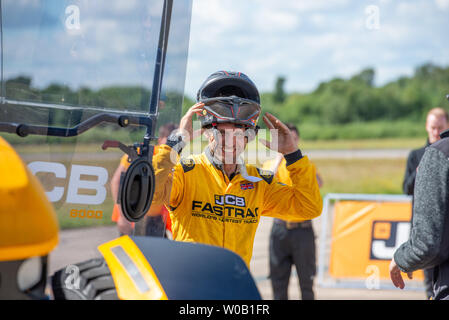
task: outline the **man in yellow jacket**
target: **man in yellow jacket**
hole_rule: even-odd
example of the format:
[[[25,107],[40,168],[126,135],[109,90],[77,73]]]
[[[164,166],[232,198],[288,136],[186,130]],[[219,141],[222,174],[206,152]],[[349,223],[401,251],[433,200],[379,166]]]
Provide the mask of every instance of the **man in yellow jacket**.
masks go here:
[[[233,251],[241,256],[249,267],[255,234],[261,216],[267,215],[286,219],[309,220],[321,215],[322,201],[317,183],[315,169],[306,156],[302,155],[286,126],[274,116],[267,113],[263,119],[268,128],[278,132],[278,146],[276,150],[284,155],[288,172],[292,181],[291,187],[280,183],[272,173],[244,163],[240,156],[249,140],[257,134],[257,121],[261,111],[259,94],[253,82],[244,73],[220,71],[208,77],[198,92],[197,102],[181,120],[178,133],[170,136],[165,145],[161,145],[153,158],[156,180],[156,185],[153,203],[165,203],[169,209],[172,226],[173,240],[195,242],[223,247]],[[194,114],[198,114],[209,143],[204,152],[178,161],[178,153],[193,135],[192,119]],[[275,148],[269,141],[261,140],[268,148]]]
[[[296,269],[298,277],[302,300],[314,300],[313,284],[316,271],[315,238],[312,222],[299,219],[281,219],[275,218],[273,224],[270,235],[269,255],[270,277],[272,286],[273,296],[275,300],[288,300],[288,288],[292,265],[294,265]],[[279,180],[279,181],[288,185],[293,184],[285,165],[286,161],[281,153],[275,159],[267,161],[263,164],[263,168],[272,171]],[[295,125],[287,123],[286,125],[290,130],[296,144],[299,144],[300,136],[299,131]],[[321,177],[317,172],[316,177],[319,187],[321,187],[323,182]]]

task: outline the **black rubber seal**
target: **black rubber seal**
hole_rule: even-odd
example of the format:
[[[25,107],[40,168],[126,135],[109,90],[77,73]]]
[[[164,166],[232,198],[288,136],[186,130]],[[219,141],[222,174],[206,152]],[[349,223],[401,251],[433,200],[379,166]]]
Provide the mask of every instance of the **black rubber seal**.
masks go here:
[[[121,208],[123,214],[128,221],[137,222],[145,216],[149,209],[154,195],[155,185],[155,181],[154,170],[151,163],[148,162],[146,158],[139,158],[131,163],[130,167],[128,168],[120,185],[119,195]]]

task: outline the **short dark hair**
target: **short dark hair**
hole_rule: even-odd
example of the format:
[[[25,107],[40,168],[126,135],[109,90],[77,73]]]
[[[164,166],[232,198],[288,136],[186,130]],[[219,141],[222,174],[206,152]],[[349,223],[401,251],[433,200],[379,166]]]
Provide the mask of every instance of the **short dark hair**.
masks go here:
[[[299,130],[295,124],[291,123],[285,123],[285,124],[289,129],[290,130],[295,131],[297,133],[298,137],[300,137],[300,133]]]

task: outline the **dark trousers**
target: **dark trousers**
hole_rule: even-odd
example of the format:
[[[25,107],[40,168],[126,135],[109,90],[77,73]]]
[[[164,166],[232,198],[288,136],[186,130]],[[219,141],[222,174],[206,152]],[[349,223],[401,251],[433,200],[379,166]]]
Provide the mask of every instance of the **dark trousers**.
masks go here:
[[[164,219],[162,215],[157,215],[155,216],[146,216],[144,217],[145,221],[145,236],[160,237],[166,238],[165,227],[165,223]],[[120,236],[123,236],[124,234],[120,232]]]
[[[434,268],[430,267],[432,268],[425,269],[423,270],[424,276],[424,282],[427,299],[430,299],[433,295],[433,278]]]
[[[146,221],[146,236],[161,237],[165,237],[165,223],[164,219],[162,215],[158,215],[154,216],[147,216],[145,217]]]
[[[270,258],[270,276],[274,300],[288,300],[288,287],[292,265],[295,265],[299,280],[301,295],[303,300],[314,300],[313,283],[316,272],[315,245],[315,236],[312,226],[306,227],[297,227],[293,229],[287,229],[285,224],[279,223],[275,221],[273,224],[270,236],[269,256]]]

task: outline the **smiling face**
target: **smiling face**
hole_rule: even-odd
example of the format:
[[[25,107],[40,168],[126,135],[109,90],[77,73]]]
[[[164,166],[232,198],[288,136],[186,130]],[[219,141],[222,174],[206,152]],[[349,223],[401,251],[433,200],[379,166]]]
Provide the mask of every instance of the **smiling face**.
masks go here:
[[[212,129],[208,130],[209,148],[213,153],[215,158],[225,164],[236,164],[236,161],[239,156],[244,150],[246,146],[248,140],[246,136],[244,128],[237,127],[233,124],[229,123],[221,123],[217,125],[216,129]]]

